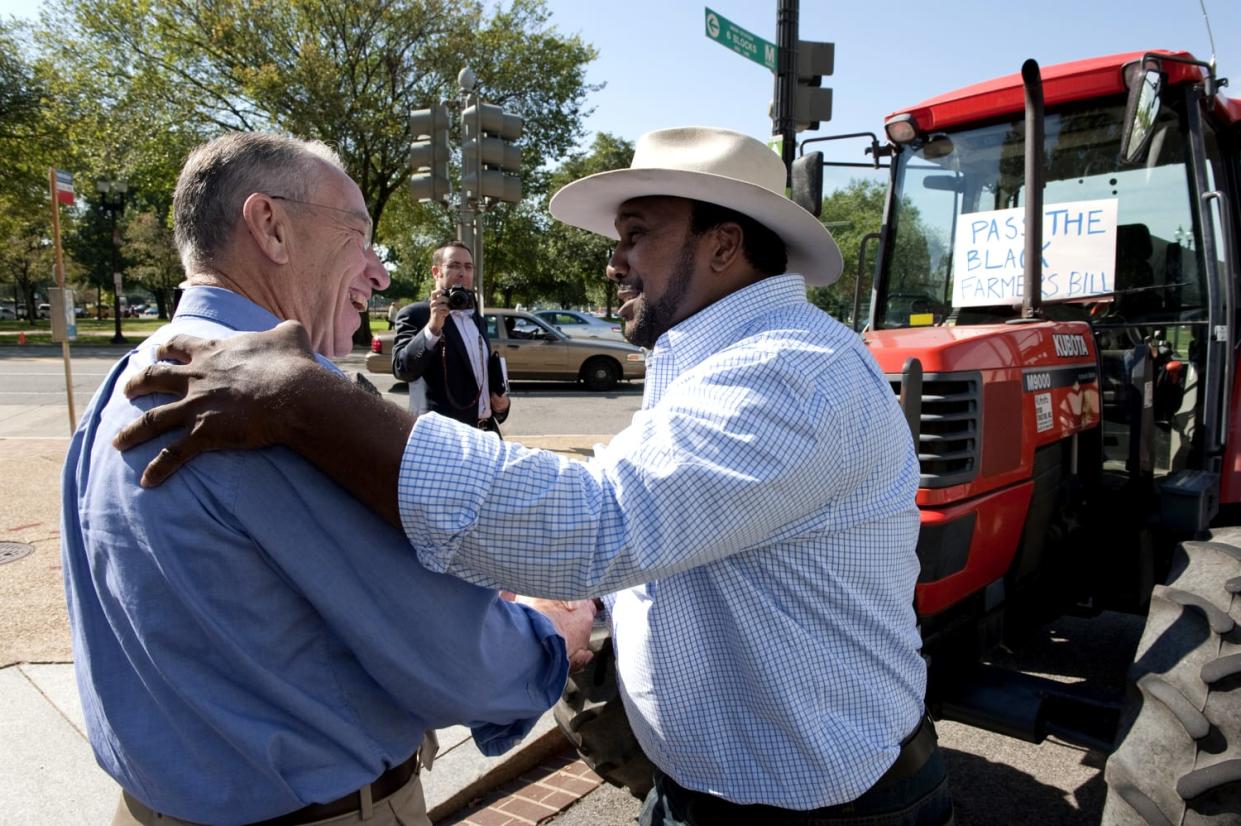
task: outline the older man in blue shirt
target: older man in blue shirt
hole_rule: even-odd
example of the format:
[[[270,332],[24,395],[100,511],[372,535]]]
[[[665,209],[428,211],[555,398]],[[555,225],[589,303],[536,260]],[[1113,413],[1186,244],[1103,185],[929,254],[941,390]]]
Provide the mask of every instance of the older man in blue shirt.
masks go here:
[[[72,441],[63,478],[63,555],[77,676],[90,737],[98,762],[125,790],[114,823],[427,823],[419,776],[419,746],[434,727],[466,723],[484,754],[510,749],[560,694],[568,665],[567,652],[585,646],[594,607],[534,601],[545,614],[423,567],[408,550],[408,539],[291,451],[217,452],[156,492],[138,486],[142,467],[168,444],[155,441],[136,454],[122,455],[109,444],[117,429],[151,406],[152,399],[127,400],[124,379],[154,364],[157,346],[179,332],[218,339],[296,319],[306,328],[318,362],[347,384],[324,355],[346,354],[372,290],[386,288],[389,279],[371,246],[371,223],[361,193],[326,146],[261,134],[229,134],[199,148],[188,159],[174,195],[176,235],[189,282],[173,321],[117,364],[94,398]]]

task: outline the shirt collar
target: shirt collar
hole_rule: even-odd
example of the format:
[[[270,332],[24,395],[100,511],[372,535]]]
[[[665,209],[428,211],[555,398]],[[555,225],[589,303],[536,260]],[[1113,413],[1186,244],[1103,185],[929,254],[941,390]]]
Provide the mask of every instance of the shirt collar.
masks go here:
[[[239,293],[219,287],[207,286],[196,286],[185,289],[177,305],[174,320],[193,317],[205,319],[240,332],[256,332],[269,330],[280,322],[279,318]]]
[[[655,359],[669,359],[673,365],[672,375],[677,375],[693,367],[711,355],[744,337],[755,319],[774,310],[807,302],[803,275],[792,273],[764,278],[726,296],[685,319],[663,334],[656,342],[654,353]]]
[[[209,286],[196,286],[184,289],[175,311],[173,322],[194,318],[203,319],[238,332],[260,332],[270,330],[279,324],[281,319],[241,294],[224,288]],[[322,365],[339,374],[341,370],[326,356],[315,351],[314,357]]]

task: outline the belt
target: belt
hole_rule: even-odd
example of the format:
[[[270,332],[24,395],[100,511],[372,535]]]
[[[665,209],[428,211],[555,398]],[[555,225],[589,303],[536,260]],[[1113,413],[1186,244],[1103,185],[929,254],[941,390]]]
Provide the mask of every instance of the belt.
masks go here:
[[[324,803],[311,804],[298,810],[254,824],[252,826],[297,826],[362,810],[361,788],[335,800]],[[376,802],[393,794],[408,782],[419,770],[419,754],[416,750],[406,761],[386,771],[370,783],[371,799]]]
[[[918,726],[901,744],[901,750],[896,760],[872,787],[872,791],[907,779],[913,776],[922,768],[937,746],[937,737],[932,720],[928,715],[924,714]]]

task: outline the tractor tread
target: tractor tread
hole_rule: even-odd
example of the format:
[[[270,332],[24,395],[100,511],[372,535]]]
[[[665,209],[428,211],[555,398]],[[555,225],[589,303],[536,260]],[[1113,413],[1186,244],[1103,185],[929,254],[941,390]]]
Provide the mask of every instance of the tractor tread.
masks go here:
[[[1164,597],[1187,608],[1193,608],[1201,612],[1216,634],[1228,634],[1236,624],[1228,615],[1206,599],[1196,594],[1173,588],[1166,588],[1163,593]]]
[[[1241,654],[1234,654],[1222,657],[1207,663],[1202,667],[1201,676],[1204,683],[1213,684],[1221,681],[1228,677],[1241,673]]]
[[[1120,783],[1112,787],[1122,800],[1150,826],[1174,826],[1159,807],[1157,803],[1131,783]]]
[[[1241,781],[1241,759],[1231,759],[1192,771],[1181,778],[1176,785],[1178,793],[1184,800],[1192,800],[1224,785]]]
[[[1188,734],[1195,740],[1200,740],[1210,732],[1210,723],[1202,713],[1179,690],[1162,679],[1148,674],[1137,682],[1143,694],[1161,702],[1176,718]]]
[[[1215,530],[1209,541],[1184,541],[1174,550],[1167,584],[1153,587],[1146,624],[1130,672],[1130,689],[1122,715],[1115,749],[1106,762],[1105,778],[1109,788],[1102,819],[1103,826],[1128,826],[1138,823],[1184,826],[1241,826],[1241,689],[1233,675],[1241,674],[1241,636],[1235,631],[1241,619],[1241,541],[1241,528]]]
[[[630,729],[616,681],[614,653],[607,628],[596,628],[592,634],[590,647],[595,656],[583,670],[569,675],[562,697],[554,708],[553,718],[564,735],[591,769],[611,785],[627,789],[636,797],[644,797],[653,784],[653,767]]]

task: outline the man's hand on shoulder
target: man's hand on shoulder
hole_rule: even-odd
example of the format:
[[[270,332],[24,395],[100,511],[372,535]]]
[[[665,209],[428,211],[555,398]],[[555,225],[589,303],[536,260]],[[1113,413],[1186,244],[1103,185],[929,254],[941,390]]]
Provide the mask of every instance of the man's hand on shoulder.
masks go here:
[[[123,451],[176,428],[185,428],[185,435],[161,451],[145,470],[141,482],[145,488],[159,485],[178,468],[202,452],[226,449],[247,449],[287,443],[301,415],[314,413],[304,407],[314,398],[313,387],[334,378],[315,361],[305,329],[295,322],[284,322],[269,332],[242,334],[219,341],[176,335],[157,349],[157,359],[179,362],[152,364],[129,380],[124,391],[131,398],[160,392],[183,397],[179,400],[155,407],[117,433],[113,444]]]

